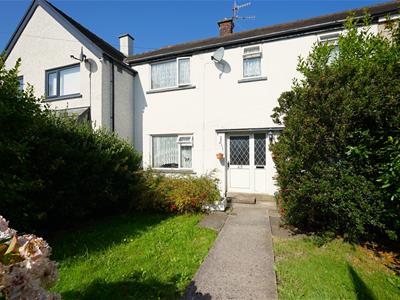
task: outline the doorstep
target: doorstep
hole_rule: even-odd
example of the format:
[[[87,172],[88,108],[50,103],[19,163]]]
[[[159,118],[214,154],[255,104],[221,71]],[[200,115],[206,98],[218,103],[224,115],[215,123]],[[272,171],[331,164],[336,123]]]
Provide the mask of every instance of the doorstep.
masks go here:
[[[233,203],[254,204],[258,202],[274,202],[274,196],[266,194],[252,193],[246,193],[228,192],[227,194],[228,202]]]

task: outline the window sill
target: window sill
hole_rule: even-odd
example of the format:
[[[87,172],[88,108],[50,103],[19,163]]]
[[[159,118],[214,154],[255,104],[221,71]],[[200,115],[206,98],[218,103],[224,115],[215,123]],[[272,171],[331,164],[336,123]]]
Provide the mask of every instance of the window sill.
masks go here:
[[[267,80],[267,77],[265,76],[261,77],[256,77],[250,78],[246,78],[239,80],[238,79],[238,83],[254,82],[259,81],[263,81]]]
[[[74,94],[62,96],[56,97],[49,97],[44,99],[43,101],[46,102],[58,101],[77,98],[82,98],[82,94],[77,93],[79,94]]]
[[[177,174],[196,174],[193,170],[189,169],[181,169],[163,168],[153,168],[152,170],[156,172],[162,173]]]
[[[193,85],[186,85],[188,86],[183,86],[177,87],[167,88],[151,90],[147,91],[146,94],[162,93],[163,92],[176,91],[180,90],[193,89],[197,87]]]

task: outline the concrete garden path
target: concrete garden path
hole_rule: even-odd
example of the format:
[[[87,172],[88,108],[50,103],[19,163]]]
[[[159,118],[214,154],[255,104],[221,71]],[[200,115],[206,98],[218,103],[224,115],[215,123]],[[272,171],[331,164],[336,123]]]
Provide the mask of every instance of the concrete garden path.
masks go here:
[[[272,239],[267,206],[262,204],[252,205],[236,204],[226,221],[206,259],[196,274],[192,282],[181,299],[277,299],[276,280],[273,266],[274,262]]]

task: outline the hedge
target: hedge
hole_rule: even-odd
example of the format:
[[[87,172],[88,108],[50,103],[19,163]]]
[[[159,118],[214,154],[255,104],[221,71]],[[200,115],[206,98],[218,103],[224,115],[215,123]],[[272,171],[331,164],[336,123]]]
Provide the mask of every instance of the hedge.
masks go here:
[[[221,197],[218,187],[218,180],[214,177],[212,173],[200,176],[182,175],[169,176],[153,170],[149,169],[142,172],[140,188],[141,187],[140,199],[137,208],[141,210],[157,211],[171,213],[190,213],[203,211],[205,206],[220,201]]]
[[[34,97],[32,87],[27,87],[24,92],[18,89],[17,73],[19,63],[11,70],[5,70],[4,61],[0,56],[0,213],[12,222],[19,231],[53,230],[62,227],[70,226],[75,222],[124,210],[135,206],[138,175],[141,157],[127,142],[104,130],[95,130],[88,124],[79,124],[72,118],[56,116],[42,105],[40,100]]]
[[[308,57],[299,61],[298,70],[301,74],[300,79],[294,81],[291,91],[282,94],[272,116],[277,124],[284,124],[285,128],[277,141],[272,147],[278,174],[277,179],[280,189],[278,199],[286,221],[304,230],[321,231],[332,231],[353,240],[385,241],[398,240],[400,232],[400,73],[400,32],[397,20],[388,23],[391,38],[371,33],[368,17],[361,24],[350,18],[346,24],[346,34],[338,38],[339,55],[333,60],[329,58],[333,46],[325,44],[316,44]]]

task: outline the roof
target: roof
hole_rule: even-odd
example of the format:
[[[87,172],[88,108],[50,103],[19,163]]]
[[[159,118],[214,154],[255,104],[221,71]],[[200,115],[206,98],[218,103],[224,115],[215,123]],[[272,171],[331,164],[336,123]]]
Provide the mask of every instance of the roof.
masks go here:
[[[49,2],[45,0],[34,0],[29,7],[20,23],[15,31],[11,37],[5,49],[5,53],[6,57],[8,56],[15,44],[23,30],[33,14],[35,10],[39,5],[43,7],[49,6],[66,21],[89,40],[102,51],[107,55],[116,61],[121,63],[125,60],[125,55],[112,46],[66,14]]]
[[[90,107],[78,107],[80,108],[75,108],[63,109],[55,110],[55,113],[57,116],[61,116],[65,115],[71,117],[76,117],[79,123],[82,123],[90,120]]]
[[[117,60],[121,62],[125,59],[125,55],[111,45],[79,23],[69,16],[60,10],[52,4],[49,1],[48,4],[52,7],[69,22],[88,38],[108,55]]]
[[[156,50],[130,56],[126,60],[127,63],[134,65],[156,60],[164,59],[184,54],[190,54],[198,52],[211,50],[223,46],[233,46],[263,40],[282,38],[324,30],[343,27],[344,21],[352,12],[356,18],[362,16],[368,12],[372,18],[378,18],[391,13],[399,12],[400,8],[400,1],[395,1],[357,9],[305,19],[299,20],[292,22],[274,25],[235,33],[224,36],[210,38],[166,47]]]

